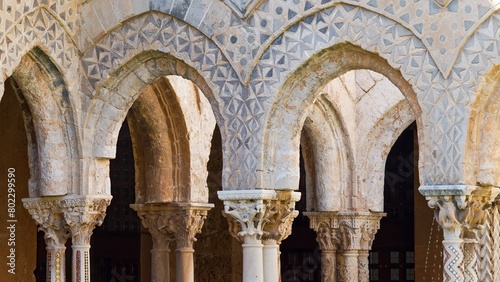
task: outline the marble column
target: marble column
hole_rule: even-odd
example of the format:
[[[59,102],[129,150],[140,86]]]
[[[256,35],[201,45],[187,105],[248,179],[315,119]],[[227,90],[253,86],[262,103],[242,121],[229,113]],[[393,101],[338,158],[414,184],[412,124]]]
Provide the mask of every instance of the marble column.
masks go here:
[[[109,206],[112,196],[91,195],[86,196],[75,196],[67,197],[61,201],[61,207],[64,215],[65,225],[66,229],[70,232],[72,240],[72,282],[90,282],[90,241],[94,228],[102,224],[106,213],[106,208]]]
[[[218,196],[224,203],[224,210],[223,214],[227,218],[231,235],[242,243],[243,261],[243,282],[264,282],[264,260],[262,238],[264,234],[264,226],[267,220],[266,215],[271,204],[271,201],[279,199],[275,190],[271,190],[257,189],[253,190],[218,191]]]
[[[196,240],[195,236],[200,233],[208,212],[213,206],[212,204],[200,203],[149,203],[145,204],[134,204],[130,206],[138,212],[143,224],[150,232],[153,238],[152,263],[152,280],[157,281],[166,282],[170,281],[170,271],[168,265],[169,248],[168,247],[170,241],[175,240],[177,245],[176,254],[176,281],[181,282],[194,282],[194,277],[193,244]]]
[[[40,230],[44,232],[44,237],[46,245],[47,254],[46,275],[46,281],[50,281],[61,282],[66,281],[65,265],[65,253],[66,249],[65,244],[69,236],[70,236],[64,225],[64,216],[61,211],[59,202],[52,199],[36,198],[32,199],[28,198],[23,200],[24,207],[26,208],[38,224]]]
[[[423,186],[419,188],[420,193],[425,196],[428,201],[428,205],[435,210],[435,218],[442,228],[444,237],[443,244],[443,262],[444,268],[443,277],[443,281],[478,281],[477,274],[477,251],[476,253],[477,242],[476,238],[471,238],[470,232],[482,226],[487,218],[487,212],[485,211],[500,191],[498,188],[461,185],[443,185],[441,186]]]

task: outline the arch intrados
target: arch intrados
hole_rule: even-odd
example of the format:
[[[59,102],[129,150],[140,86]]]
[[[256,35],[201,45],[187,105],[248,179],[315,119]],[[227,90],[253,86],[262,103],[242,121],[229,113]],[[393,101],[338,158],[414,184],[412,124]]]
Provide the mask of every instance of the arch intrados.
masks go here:
[[[74,124],[66,81],[64,77],[50,58],[40,48],[36,47],[22,57],[12,74],[13,84],[22,108],[29,146],[28,152],[31,177],[29,181],[30,197],[65,195],[74,191],[72,179],[73,170],[77,169],[72,162],[78,152],[78,144],[74,144],[76,140],[76,134],[70,125]]]
[[[352,203],[347,200],[353,192],[349,190],[353,181],[352,167],[354,167],[352,154],[352,150],[342,119],[330,101],[322,95],[314,104],[314,109],[307,117],[302,128],[300,139],[306,172],[309,174],[306,178],[308,199],[307,200],[307,209],[310,211],[325,211],[338,210],[351,207]],[[338,197],[342,195],[345,197]]]
[[[500,136],[500,125],[497,120],[500,119],[500,94],[500,64],[492,68],[485,77],[477,93],[476,98],[471,107],[467,130],[468,131],[465,149],[465,182],[473,185],[500,186],[500,152],[491,149],[497,147],[498,136]]]
[[[365,69],[373,71],[382,74],[394,84],[408,101],[414,112],[419,117],[421,109],[417,99],[416,94],[410,84],[402,75],[400,71],[392,67],[387,61],[376,54],[370,52],[349,43],[342,43],[321,51],[307,61],[302,65],[291,75],[286,80],[283,84],[282,88],[277,96],[274,100],[270,117],[278,113],[280,109],[287,109],[286,105],[293,99],[300,100],[301,107],[296,110],[303,113],[307,106],[312,105],[318,94],[325,85],[329,82],[352,70]],[[298,93],[303,95],[299,97],[295,96]]]
[[[168,80],[164,78],[157,81],[144,90],[128,112],[128,121],[131,131],[135,163],[136,181],[136,203],[159,201],[189,201],[190,181],[190,150],[188,136],[188,132],[183,113],[175,92]]]

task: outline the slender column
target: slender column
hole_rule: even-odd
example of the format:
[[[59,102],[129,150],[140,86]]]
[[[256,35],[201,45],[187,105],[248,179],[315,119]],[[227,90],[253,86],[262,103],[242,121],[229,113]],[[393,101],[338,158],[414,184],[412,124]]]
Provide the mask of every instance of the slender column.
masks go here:
[[[345,280],[347,282],[358,282],[358,252],[353,250],[349,251],[344,251],[343,258],[344,256],[344,270],[345,276],[344,274]]]
[[[279,246],[283,240],[287,238],[291,233],[293,220],[297,217],[298,213],[295,209],[295,203],[300,200],[300,193],[289,190],[284,190],[282,191],[276,191],[278,199],[269,201],[264,219],[265,223],[263,229],[264,233],[262,237],[264,245],[263,252],[264,282],[276,282],[280,281],[280,267]]]
[[[279,281],[279,260],[278,256],[279,250],[279,246],[276,241],[277,240],[271,239],[263,240],[263,262],[264,282],[275,282]]]
[[[72,237],[72,282],[90,282],[90,239],[94,228],[101,225],[106,214],[105,211],[111,200],[111,196],[78,196],[76,197],[67,197],[61,201],[61,206],[64,216],[66,229],[68,229]]]
[[[171,222],[172,224],[168,226],[170,232],[175,235],[177,245],[176,254],[176,282],[194,282],[194,269],[193,252],[194,254],[193,244],[196,240],[196,234],[200,233],[207,215],[208,210],[214,206],[210,204],[200,204],[196,206],[182,206],[172,217]]]
[[[64,218],[57,201],[42,198],[32,199],[22,199],[25,207],[33,217],[39,226],[39,230],[43,231],[46,245],[47,254],[46,277],[46,281],[55,281],[57,282],[66,281],[65,268],[65,244],[69,235],[64,226]]]
[[[159,282],[170,282],[169,258],[169,250],[168,246],[170,241],[176,240],[176,281],[183,282],[190,282],[194,281],[193,243],[196,241],[195,235],[200,233],[208,212],[213,206],[212,204],[190,203],[150,203],[146,204],[136,204],[130,205],[138,214],[141,219],[143,224],[149,231],[153,238],[152,261],[152,281]]]
[[[493,257],[492,253],[493,243],[491,234],[492,230],[491,221],[491,212],[495,207],[487,210],[487,217],[483,228],[479,229],[477,234],[478,236],[477,259],[478,261],[478,281],[489,282],[495,281],[493,279]]]
[[[265,190],[258,189],[254,190],[220,191],[218,193],[219,199],[224,200],[224,215],[228,220],[230,234],[242,243],[243,253],[243,282],[264,282],[263,245],[261,240],[264,233],[264,226],[266,222],[266,213],[271,201],[278,199],[277,193],[273,190]]]
[[[487,213],[485,211],[499,192],[497,188],[460,185],[452,185],[448,186],[423,186],[418,189],[425,196],[428,201],[429,207],[435,209],[435,218],[442,228],[444,233],[443,248],[443,258],[444,270],[443,281],[478,281],[477,272],[477,241],[474,234],[472,239],[471,232],[482,226],[487,218]],[[464,245],[464,236],[466,240]]]
[[[500,200],[497,196],[497,198],[494,205],[490,212],[491,224],[490,234],[492,242],[492,260],[491,258],[492,266],[492,281],[500,281],[500,210],[499,212],[500,206]]]
[[[170,251],[169,247],[170,241],[174,241],[174,236],[166,231],[166,227],[169,223],[169,216],[164,214],[162,210],[151,205],[130,205],[138,214],[144,227],[147,228],[152,237],[153,245],[151,251],[151,282],[170,282],[170,264],[169,255]]]
[[[465,282],[475,282],[479,281],[477,273],[478,272],[477,263],[477,254],[476,252],[477,240],[473,239],[464,239],[464,243],[463,247],[464,251],[464,274]]]
[[[365,282],[369,282],[370,281],[369,276],[369,251],[367,250],[360,250],[358,253],[358,268],[359,272],[358,275],[359,281]]]

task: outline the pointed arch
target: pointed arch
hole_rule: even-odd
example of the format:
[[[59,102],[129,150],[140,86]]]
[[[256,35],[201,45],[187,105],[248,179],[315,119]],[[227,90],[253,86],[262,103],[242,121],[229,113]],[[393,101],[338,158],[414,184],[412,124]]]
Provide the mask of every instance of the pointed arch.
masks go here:
[[[404,79],[399,71],[393,68],[384,60],[375,54],[368,52],[350,44],[339,44],[322,52],[308,61],[289,77],[275,99],[270,111],[264,133],[262,171],[260,178],[262,187],[276,187],[277,177],[281,175],[289,175],[287,187],[296,187],[298,182],[298,155],[296,145],[300,136],[300,129],[307,113],[320,92],[320,88],[328,82],[350,70],[359,69],[366,69],[375,71],[387,77],[401,92],[408,101],[410,106],[417,117],[417,124],[420,125],[420,109],[414,92],[410,84]],[[274,167],[272,163],[286,163],[290,166]],[[268,152],[280,152],[273,156]],[[423,141],[423,136],[419,133],[419,139]]]

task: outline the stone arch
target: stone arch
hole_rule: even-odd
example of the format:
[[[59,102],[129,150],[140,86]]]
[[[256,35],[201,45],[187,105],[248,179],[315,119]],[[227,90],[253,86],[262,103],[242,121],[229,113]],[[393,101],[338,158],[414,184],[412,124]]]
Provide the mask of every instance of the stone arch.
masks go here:
[[[181,91],[188,92],[185,96],[195,94],[194,100],[200,99],[197,88],[188,89],[178,86],[189,86],[170,76],[159,79],[145,89],[130,109],[127,120],[131,130],[136,171],[136,203],[159,202],[208,202],[208,196],[206,182],[207,172],[203,171],[208,161],[209,150],[200,150],[196,150],[194,143],[209,143],[214,125],[207,120],[205,130],[196,129],[189,116],[199,116],[204,117],[202,111],[204,106],[201,100],[197,107],[186,108],[181,106],[179,96]],[[196,137],[195,142],[190,142],[190,137]],[[193,146],[194,154],[190,152]],[[206,181],[201,181],[196,177],[201,178]]]
[[[11,74],[15,82],[15,88],[22,106],[28,138],[29,147],[28,151],[31,176],[29,181],[30,197],[51,196],[59,196],[74,192],[74,183],[72,176],[76,167],[74,161],[78,155],[78,144],[75,130],[71,127],[74,123],[67,85],[63,76],[47,54],[38,48],[34,48],[27,54],[23,56],[19,64]]]
[[[471,107],[471,111],[468,124],[465,157],[466,164],[465,177],[466,184],[485,186],[500,186],[500,150],[498,149],[498,138],[500,135],[500,125],[498,122],[500,119],[500,97],[498,93],[500,92],[500,66],[498,65],[492,68],[486,76],[478,92],[475,100]]]
[[[142,195],[138,195],[138,200],[147,200],[151,197],[157,199],[186,201],[194,199],[207,198],[206,185],[195,191],[190,190],[192,180],[190,168],[191,155],[189,138],[184,121],[185,115],[179,105],[173,88],[162,80],[165,76],[176,75],[191,81],[210,99],[212,92],[204,80],[198,73],[183,62],[166,54],[159,52],[144,52],[136,57],[117,71],[115,76],[99,89],[94,98],[88,114],[86,128],[93,128],[92,142],[88,144],[93,156],[99,160],[99,166],[104,168],[108,165],[103,161],[114,157],[116,149],[116,144],[120,127],[129,111],[131,117],[135,118],[136,122],[131,124],[131,130],[137,132],[142,129],[142,137],[134,137],[138,144],[146,144],[153,145],[153,151],[157,153],[154,158],[147,161],[143,165],[149,166],[166,162],[157,167],[158,171],[149,171],[157,176],[163,171],[174,177],[173,182],[168,184],[176,187],[177,195],[157,195],[157,189],[164,187],[147,187],[154,183],[141,182],[147,175],[143,173],[144,169],[138,171],[138,181],[139,187],[145,187]],[[142,98],[141,94],[147,92],[147,88],[152,85],[156,87],[160,86],[164,89],[159,92],[167,95],[149,94]],[[170,144],[159,144],[159,136],[168,134]],[[174,163],[181,166],[168,166],[168,163]],[[134,150],[140,159],[141,154],[138,150]],[[149,108],[148,113],[144,113],[145,107]],[[168,152],[176,155],[167,156]],[[160,138],[163,143],[166,138]],[[101,179],[108,177],[104,174]],[[137,105],[132,107],[137,100]],[[210,134],[214,131],[210,128]],[[154,113],[159,116],[153,117]]]
[[[352,204],[347,200],[352,198],[352,191],[349,189],[353,182],[353,169],[354,165],[353,160],[352,148],[346,133],[345,126],[334,105],[327,99],[321,95],[314,104],[303,124],[303,127],[300,138],[300,143],[306,171],[307,207],[308,211],[325,211],[340,210],[348,208]]]
[[[241,101],[235,98],[235,93],[241,93],[242,86],[234,70],[215,43],[196,29],[172,16],[157,12],[147,12],[131,19],[121,24],[102,38],[82,55],[82,66],[86,73],[82,86],[88,97],[86,104],[91,104],[90,109],[86,110],[88,114],[86,124],[91,125],[88,129],[94,128],[96,114],[103,105],[102,101],[109,99],[106,95],[118,80],[114,78],[136,71],[143,62],[151,61],[164,55],[179,60],[173,70],[165,73],[165,75],[173,74],[182,76],[193,81],[208,98],[221,131],[224,147],[229,147],[230,140],[226,140],[225,135],[229,137],[226,118],[235,115],[233,106],[227,104]],[[92,140],[88,139],[86,151],[89,155],[101,158],[114,157],[114,147],[111,142],[94,151],[91,144]],[[233,154],[233,150],[225,150],[227,159]],[[223,186],[228,188],[227,181],[228,177],[224,175]],[[99,139],[104,140],[109,137],[109,133],[104,133],[108,136]],[[231,162],[223,162],[226,167]],[[137,77],[133,80],[139,80],[144,79]]]
[[[400,72],[389,65],[387,61],[372,53],[350,44],[339,44],[322,52],[308,61],[290,76],[274,100],[264,132],[263,171],[261,178],[264,187],[281,188],[276,186],[276,177],[282,175],[289,176],[286,184],[278,183],[285,187],[297,187],[298,181],[298,149],[292,144],[297,144],[300,137],[300,129],[305,118],[322,87],[328,82],[350,70],[361,69],[373,70],[387,77],[401,92],[408,101],[410,106],[417,117],[420,116],[420,108],[417,102],[416,96],[411,86],[402,76]],[[284,167],[273,167],[272,163],[287,163],[291,165]],[[269,152],[281,152],[276,155],[269,155]],[[417,118],[417,124],[421,125],[421,119]],[[423,136],[419,133],[419,137],[422,141]]]

